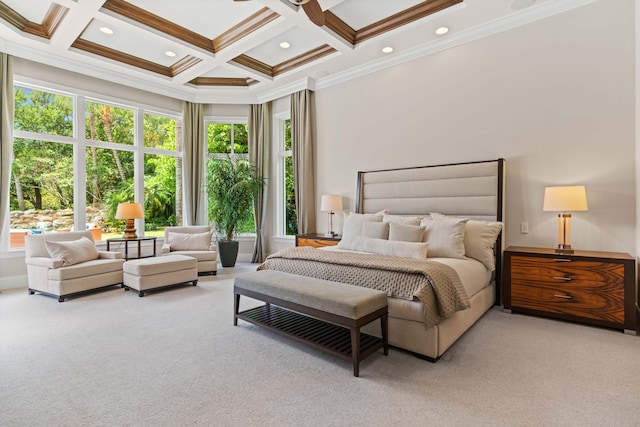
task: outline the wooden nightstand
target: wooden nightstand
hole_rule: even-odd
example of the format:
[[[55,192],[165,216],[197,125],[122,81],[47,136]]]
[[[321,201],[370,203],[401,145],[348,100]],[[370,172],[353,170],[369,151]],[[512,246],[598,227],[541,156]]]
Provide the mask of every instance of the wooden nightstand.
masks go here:
[[[330,237],[326,237],[322,234],[303,234],[296,236],[296,246],[310,246],[315,247],[334,246],[338,244],[341,240],[341,236]]]
[[[620,329],[635,335],[637,331],[636,314],[637,299],[634,257],[625,253],[578,251],[569,255],[555,253],[554,249],[516,247],[509,247],[504,251],[503,292],[503,300],[504,308],[511,311],[538,315]]]

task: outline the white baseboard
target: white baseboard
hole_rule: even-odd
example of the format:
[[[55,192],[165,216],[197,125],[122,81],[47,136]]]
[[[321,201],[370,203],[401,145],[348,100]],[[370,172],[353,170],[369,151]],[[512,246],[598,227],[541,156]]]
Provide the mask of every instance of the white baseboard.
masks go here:
[[[25,275],[19,275],[21,276],[3,277],[0,278],[0,291],[3,290],[22,288],[27,289],[28,285],[27,276]]]

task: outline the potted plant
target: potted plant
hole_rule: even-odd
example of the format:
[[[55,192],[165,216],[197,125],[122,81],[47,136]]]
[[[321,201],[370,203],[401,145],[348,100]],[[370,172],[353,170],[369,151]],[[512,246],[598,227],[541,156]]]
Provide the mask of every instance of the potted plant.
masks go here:
[[[237,258],[239,242],[234,239],[239,225],[250,220],[252,216],[254,197],[264,188],[265,178],[255,178],[255,167],[243,159],[236,159],[228,157],[210,161],[208,188],[210,217],[213,221],[218,235],[218,253],[223,267],[234,267]]]

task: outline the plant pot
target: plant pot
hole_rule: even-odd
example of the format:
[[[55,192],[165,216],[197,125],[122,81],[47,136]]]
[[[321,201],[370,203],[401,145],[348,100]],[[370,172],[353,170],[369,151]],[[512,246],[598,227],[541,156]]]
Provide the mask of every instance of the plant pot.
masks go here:
[[[236,262],[239,248],[239,241],[219,240],[218,243],[218,253],[221,263],[222,267],[234,267]]]

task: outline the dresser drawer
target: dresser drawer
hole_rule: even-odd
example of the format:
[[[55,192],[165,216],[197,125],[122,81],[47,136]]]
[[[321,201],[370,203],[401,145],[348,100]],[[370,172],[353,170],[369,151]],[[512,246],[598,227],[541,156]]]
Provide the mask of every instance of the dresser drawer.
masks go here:
[[[573,260],[559,257],[553,258],[514,256],[511,259],[512,279],[524,278],[536,280],[549,283],[570,282],[578,281],[585,282],[606,282],[620,284],[624,284],[624,265],[620,263],[611,263],[602,261],[588,260]]]
[[[602,282],[585,282],[590,285],[585,287],[583,283],[566,283],[554,284],[529,280],[514,279],[511,284],[511,301],[512,307],[527,309],[548,313],[562,314],[620,324],[624,323],[625,318],[624,295],[624,285]]]
[[[637,320],[636,262],[636,258],[626,253],[576,250],[571,253],[559,253],[551,248],[508,247],[504,252],[504,261],[502,299],[504,308],[511,311],[620,329],[635,334],[638,328]]]

